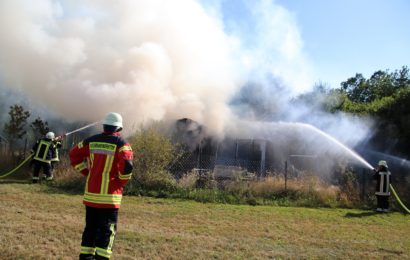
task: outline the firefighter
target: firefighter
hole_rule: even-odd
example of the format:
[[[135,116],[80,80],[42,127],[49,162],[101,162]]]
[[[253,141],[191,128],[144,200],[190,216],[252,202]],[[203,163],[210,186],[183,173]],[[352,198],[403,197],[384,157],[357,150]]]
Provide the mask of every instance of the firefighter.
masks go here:
[[[129,144],[119,135],[123,127],[121,114],[111,112],[107,114],[103,122],[103,133],[98,134],[85,139],[71,149],[69,155],[72,166],[83,175],[87,178],[83,200],[86,212],[86,222],[82,237],[80,259],[109,259],[112,253],[112,249],[117,227],[118,210],[119,210],[121,203],[123,188],[131,177],[133,166],[132,162],[133,158],[133,153]]]
[[[47,181],[51,181],[53,179],[53,175],[51,165],[51,160],[56,149],[53,140],[55,138],[55,134],[52,132],[47,132],[44,138],[38,140],[34,145],[31,151],[34,155],[32,160],[32,164],[34,164],[34,169],[32,179],[33,184],[39,182],[39,174],[41,169],[43,169],[43,173]]]
[[[375,193],[377,200],[377,206],[376,211],[379,212],[388,212],[389,210],[389,198],[390,194],[389,190],[390,182],[390,178],[391,174],[388,168],[387,162],[383,160],[382,160],[378,162],[378,167],[379,168],[375,169],[374,176],[375,181],[376,179],[376,188]]]

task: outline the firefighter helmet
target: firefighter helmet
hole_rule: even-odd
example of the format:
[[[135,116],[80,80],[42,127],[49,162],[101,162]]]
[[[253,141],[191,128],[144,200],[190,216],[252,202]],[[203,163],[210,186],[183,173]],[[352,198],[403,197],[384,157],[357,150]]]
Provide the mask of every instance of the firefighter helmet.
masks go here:
[[[47,132],[45,136],[48,140],[49,139],[53,140],[55,138],[55,134],[52,132]]]
[[[122,128],[123,127],[122,120],[123,122],[122,117],[120,114],[113,112],[111,112],[107,114],[103,122],[103,125],[108,125],[120,127]]]
[[[387,162],[384,160],[380,160],[378,163],[379,166],[383,166],[387,168],[388,168]]]

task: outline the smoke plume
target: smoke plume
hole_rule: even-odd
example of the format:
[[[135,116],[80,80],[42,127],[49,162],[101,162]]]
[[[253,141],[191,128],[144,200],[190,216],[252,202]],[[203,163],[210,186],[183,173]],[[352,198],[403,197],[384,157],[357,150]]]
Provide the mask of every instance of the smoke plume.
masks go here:
[[[176,118],[187,116],[209,125],[218,132],[222,130],[224,117],[228,116],[227,100],[239,87],[233,54],[234,50],[229,36],[225,34],[219,20],[207,14],[200,4],[191,0],[184,0],[173,3],[169,1],[57,1],[43,0],[33,5],[27,0],[0,2],[0,66],[2,83],[6,86],[21,90],[37,103],[46,104],[49,108],[72,120],[99,120],[109,111],[121,112],[129,126],[150,119]]]
[[[270,114],[267,119],[277,121],[301,121],[313,124],[353,145],[369,134],[365,123],[354,121],[342,115],[335,117],[317,113],[306,107],[295,107],[289,104],[290,98],[309,89],[313,84],[314,68],[304,54],[302,38],[295,18],[289,11],[272,1],[265,0],[251,1],[232,1],[241,8],[240,17],[229,16],[225,11],[229,7],[230,1],[207,1],[207,4],[193,0],[142,0],[102,1],[86,0],[39,0],[34,4],[28,0],[2,0],[0,4],[0,85],[25,93],[33,103],[45,106],[52,112],[72,121],[80,120],[93,121],[101,120],[107,112],[114,111],[122,114],[128,129],[151,120],[172,121],[181,118],[190,118],[207,127],[209,133],[222,136],[227,131],[238,132],[238,128],[244,129],[243,123],[255,120],[267,120],[260,115]],[[247,105],[243,106],[239,97],[248,88],[249,93]]]

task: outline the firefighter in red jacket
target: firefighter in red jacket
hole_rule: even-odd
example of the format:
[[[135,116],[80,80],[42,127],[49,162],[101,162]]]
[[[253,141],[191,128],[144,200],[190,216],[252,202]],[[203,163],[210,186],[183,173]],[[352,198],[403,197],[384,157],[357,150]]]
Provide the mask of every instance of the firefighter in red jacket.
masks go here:
[[[112,253],[112,248],[117,226],[118,211],[121,203],[123,188],[131,177],[133,167],[132,163],[133,155],[130,145],[119,135],[123,127],[122,122],[122,118],[120,114],[112,112],[108,113],[103,123],[104,132],[90,137],[82,141],[72,148],[69,154],[71,165],[82,174],[86,177],[85,191],[83,201],[86,208],[86,223],[82,237],[80,259],[109,259]]]
[[[389,200],[390,192],[389,190],[391,173],[388,169],[387,162],[383,160],[381,160],[378,164],[378,169],[375,170],[374,174],[374,178],[376,181],[376,188],[375,193],[377,200],[377,206],[376,211],[379,212],[388,212],[389,210]]]

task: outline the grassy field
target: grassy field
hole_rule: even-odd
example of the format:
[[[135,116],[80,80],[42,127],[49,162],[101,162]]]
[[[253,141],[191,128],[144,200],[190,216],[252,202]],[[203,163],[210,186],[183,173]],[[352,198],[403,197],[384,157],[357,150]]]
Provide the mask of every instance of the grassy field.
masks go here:
[[[269,258],[336,259],[410,259],[410,217],[397,212],[386,214],[377,214],[367,211],[348,209],[315,209],[309,208],[212,204],[205,204],[187,201],[126,196],[120,211],[118,233],[115,243],[113,259],[265,259]],[[8,183],[0,183],[0,241],[2,248],[0,252],[0,259],[74,259],[78,257],[80,240],[84,223],[84,209],[81,195],[60,192],[43,185]]]

